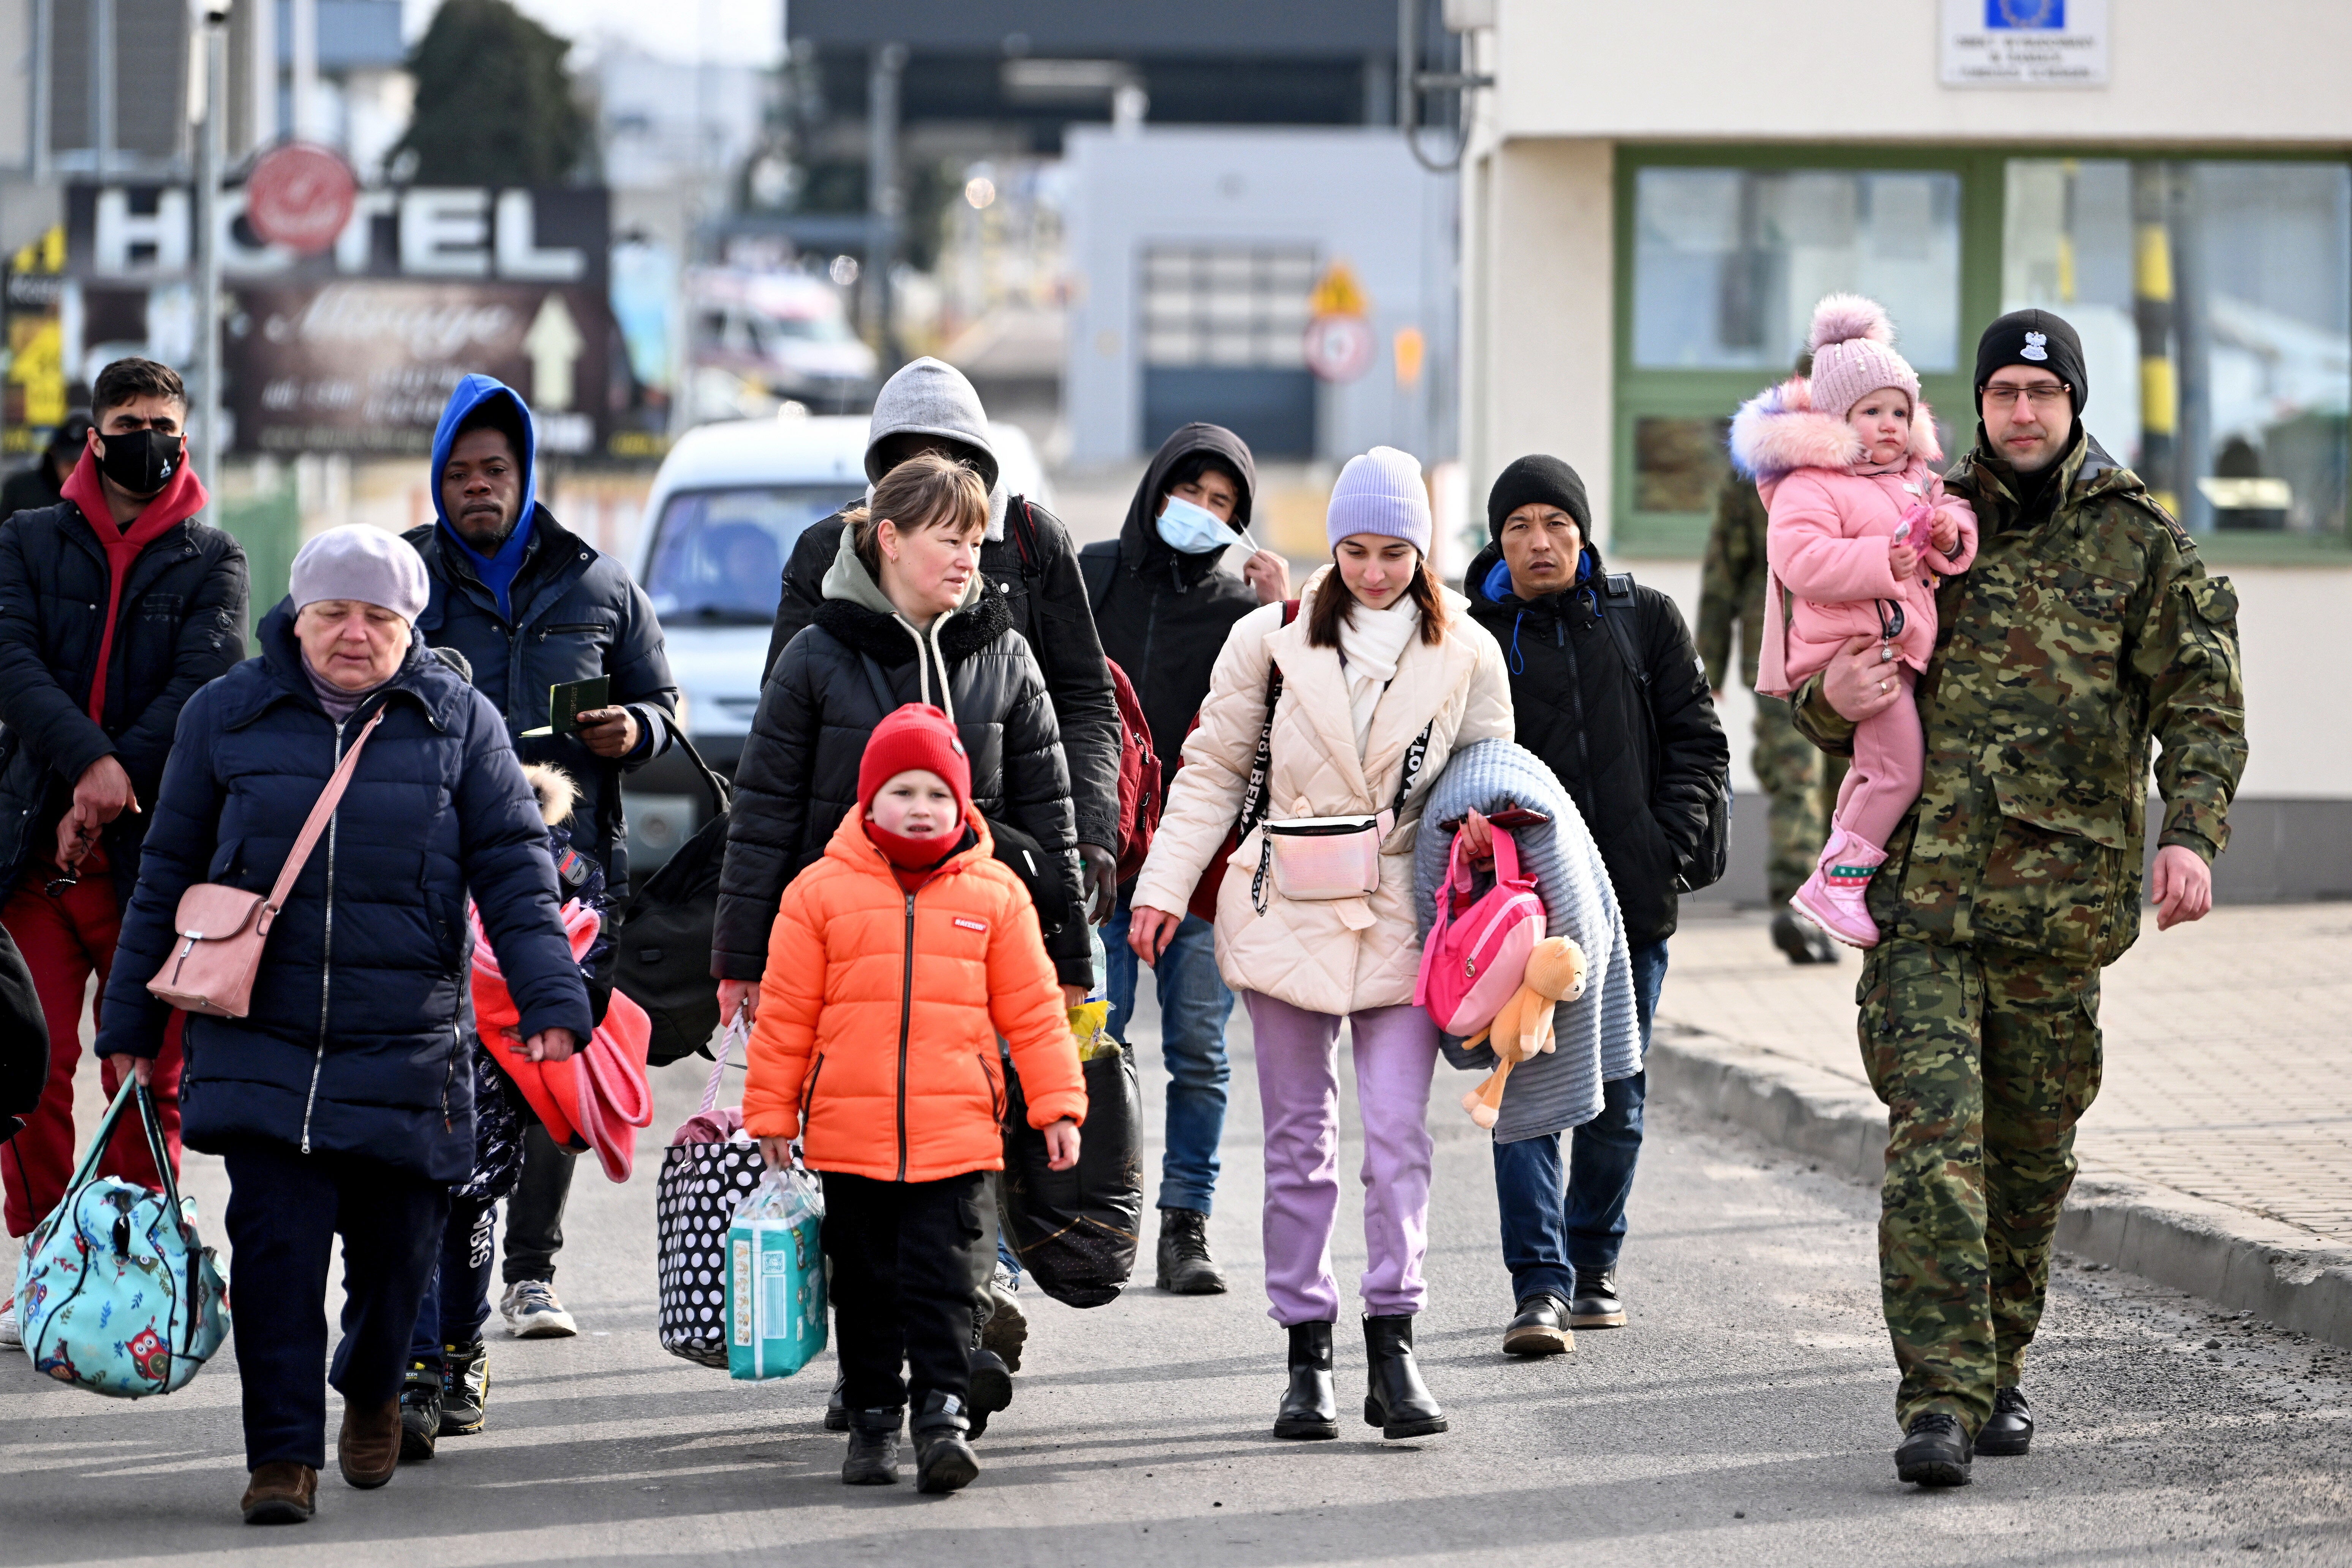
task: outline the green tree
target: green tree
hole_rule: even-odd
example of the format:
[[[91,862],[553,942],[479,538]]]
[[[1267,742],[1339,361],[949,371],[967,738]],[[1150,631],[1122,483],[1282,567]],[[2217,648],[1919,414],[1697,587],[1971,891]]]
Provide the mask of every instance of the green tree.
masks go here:
[[[470,185],[549,184],[562,183],[579,172],[593,146],[592,125],[562,64],[572,44],[516,10],[508,0],[445,0],[409,57],[407,66],[416,83],[414,121],[394,153],[414,153],[413,179],[425,184]]]

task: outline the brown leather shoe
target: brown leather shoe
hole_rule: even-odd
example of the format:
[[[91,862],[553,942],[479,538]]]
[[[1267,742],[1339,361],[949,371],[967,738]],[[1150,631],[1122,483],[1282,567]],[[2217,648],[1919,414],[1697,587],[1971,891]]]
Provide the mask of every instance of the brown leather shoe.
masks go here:
[[[402,1425],[397,1397],[372,1409],[356,1408],[347,1401],[338,1443],[338,1459],[344,1480],[352,1487],[367,1489],[382,1487],[391,1479],[398,1466]]]
[[[306,1521],[314,1514],[317,1474],[310,1467],[289,1461],[271,1461],[256,1468],[239,1504],[245,1522],[251,1524],[282,1524]]]

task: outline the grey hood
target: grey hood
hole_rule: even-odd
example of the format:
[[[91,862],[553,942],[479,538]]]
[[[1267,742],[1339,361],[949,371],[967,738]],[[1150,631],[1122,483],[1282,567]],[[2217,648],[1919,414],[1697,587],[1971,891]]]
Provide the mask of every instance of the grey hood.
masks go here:
[[[927,356],[911,361],[888,379],[877,394],[871,417],[866,463],[870,503],[873,485],[883,476],[877,469],[877,447],[890,437],[912,434],[944,437],[971,451],[973,464],[990,489],[990,509],[986,537],[992,541],[1002,540],[1009,496],[990,437],[985,411],[972,384],[960,371],[938,359]]]

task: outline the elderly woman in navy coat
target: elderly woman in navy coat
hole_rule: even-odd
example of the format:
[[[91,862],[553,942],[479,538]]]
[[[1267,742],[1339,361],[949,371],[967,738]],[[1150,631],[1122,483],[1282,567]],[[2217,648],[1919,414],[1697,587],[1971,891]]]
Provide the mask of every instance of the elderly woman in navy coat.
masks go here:
[[[522,1014],[519,1058],[561,1060],[592,1030],[589,1001],[563,933],[544,827],[497,709],[411,634],[429,592],[422,561],[395,535],[358,525],[320,534],[294,561],[291,593],[260,625],[261,652],[197,692],[184,708],[155,806],[139,882],[126,912],[96,1051],[144,1079],[168,1013],[145,989],[171,949],[181,893],[198,881],[268,890],[338,763],[378,715],[348,788],[269,931],[247,1017],[190,1016],[182,1097],[186,1143],[224,1157],[232,1191],[226,1215],[250,1485],[240,1506],[250,1522],[293,1521],[310,1517],[324,1454],[325,1294],[333,1237],[345,1245],[344,1333],[331,1380],[344,1396],[339,1467],[353,1487],[383,1486],[398,1463],[397,1393],[410,1331],[446,1212],[449,1188],[473,1160],[472,1094],[462,1015],[469,963],[468,893]]]

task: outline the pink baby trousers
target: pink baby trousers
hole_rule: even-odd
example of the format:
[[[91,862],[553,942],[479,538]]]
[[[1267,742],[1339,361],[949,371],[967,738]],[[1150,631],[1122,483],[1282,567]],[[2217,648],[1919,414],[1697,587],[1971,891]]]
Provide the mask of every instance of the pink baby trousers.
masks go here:
[[[1899,659],[1885,667],[1901,685],[1902,698],[1885,711],[1858,722],[1853,738],[1853,764],[1839,792],[1832,829],[1844,829],[1880,850],[1920,793],[1924,776],[1924,736],[1916,701],[1916,673]]]

